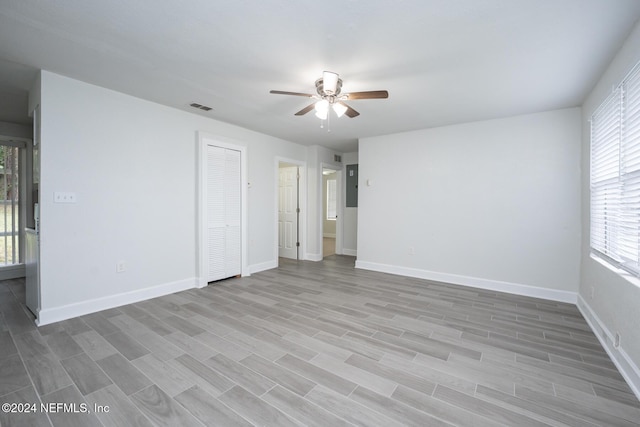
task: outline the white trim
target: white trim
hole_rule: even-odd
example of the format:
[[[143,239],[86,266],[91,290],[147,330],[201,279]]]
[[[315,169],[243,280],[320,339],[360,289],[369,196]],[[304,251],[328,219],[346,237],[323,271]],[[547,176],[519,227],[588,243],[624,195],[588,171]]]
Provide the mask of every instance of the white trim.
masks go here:
[[[441,282],[461,285],[490,290],[538,298],[555,301],[575,304],[577,295],[575,292],[563,291],[544,288],[528,285],[507,282],[452,274],[398,266],[356,260],[355,267],[363,269],[429,280]]]
[[[6,280],[20,278],[25,277],[26,273],[24,264],[17,264],[13,265],[9,265],[4,267],[0,267],[0,280]]]
[[[624,341],[619,348],[614,348],[614,336],[582,297],[578,294],[577,305],[578,308],[605,350],[637,398],[640,400],[640,369],[629,356],[622,347]]]
[[[309,253],[305,254],[305,260],[316,261],[322,261],[323,259],[323,255],[321,254],[313,254]]]
[[[273,269],[278,267],[278,262],[274,260],[275,261],[269,261],[257,264],[253,264],[248,266],[250,273],[253,274],[263,271]]]
[[[37,326],[42,326],[56,322],[92,313],[137,302],[170,294],[189,289],[195,288],[198,283],[198,278],[190,278],[182,280],[149,287],[147,288],[103,297],[57,307],[40,310],[36,322]]]
[[[206,219],[206,158],[206,147],[209,145],[237,151],[241,153],[241,232],[242,257],[241,276],[249,276],[248,261],[248,217],[247,190],[248,186],[247,163],[247,147],[242,145],[240,141],[221,136],[212,135],[198,130],[197,135],[198,170],[197,179],[197,192],[198,196],[197,211],[197,234],[196,239],[198,244],[196,262],[196,270],[198,274],[198,287],[203,287],[207,285],[207,249],[205,241]]]
[[[353,256],[357,256],[357,250],[353,249],[351,249],[343,248],[342,253],[344,255]]]

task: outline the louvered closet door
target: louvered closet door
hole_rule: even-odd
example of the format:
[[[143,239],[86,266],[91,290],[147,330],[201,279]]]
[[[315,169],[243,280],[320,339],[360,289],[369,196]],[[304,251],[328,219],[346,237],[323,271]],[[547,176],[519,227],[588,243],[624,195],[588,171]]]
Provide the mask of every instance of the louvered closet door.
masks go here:
[[[241,184],[240,161],[240,151],[226,149],[225,152],[225,218],[226,227],[225,238],[225,277],[229,277],[241,274]]]
[[[208,281],[214,281],[241,274],[241,195],[240,152],[213,146],[207,146],[207,208],[208,240]]]

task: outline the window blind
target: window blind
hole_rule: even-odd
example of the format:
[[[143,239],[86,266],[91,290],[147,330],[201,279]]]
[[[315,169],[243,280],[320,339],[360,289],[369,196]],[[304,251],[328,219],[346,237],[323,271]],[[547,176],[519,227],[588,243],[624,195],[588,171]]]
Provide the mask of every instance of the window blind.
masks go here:
[[[593,251],[604,256],[611,262],[637,275],[640,273],[640,67],[636,67],[593,114],[591,121],[591,247]]]

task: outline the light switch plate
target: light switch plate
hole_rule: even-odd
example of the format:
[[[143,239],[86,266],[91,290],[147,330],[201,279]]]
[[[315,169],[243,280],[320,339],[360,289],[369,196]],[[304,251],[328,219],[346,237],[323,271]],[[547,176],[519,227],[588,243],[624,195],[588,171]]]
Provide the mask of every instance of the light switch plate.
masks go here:
[[[54,192],[54,203],[76,203],[76,193],[72,192]]]

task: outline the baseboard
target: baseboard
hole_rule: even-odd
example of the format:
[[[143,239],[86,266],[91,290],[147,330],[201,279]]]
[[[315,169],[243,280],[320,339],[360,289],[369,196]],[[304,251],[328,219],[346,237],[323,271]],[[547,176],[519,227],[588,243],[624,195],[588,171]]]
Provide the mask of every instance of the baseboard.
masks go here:
[[[357,250],[353,249],[342,248],[342,254],[344,255],[353,256],[357,256]]]
[[[0,268],[0,280],[7,280],[25,277],[25,264],[18,264],[16,265],[12,265]]]
[[[358,268],[417,278],[478,288],[526,296],[567,303],[575,304],[577,294],[574,292],[554,290],[527,285],[472,277],[405,267],[362,261],[356,260],[355,267]]]
[[[64,320],[84,315],[141,301],[162,296],[197,287],[198,282],[197,278],[190,278],[133,291],[89,300],[58,307],[44,309],[40,309],[36,323],[38,326],[42,326]]]
[[[308,253],[305,255],[305,259],[307,260],[314,261],[322,261],[323,259],[323,255],[321,254],[312,254]]]
[[[249,265],[248,268],[250,274],[254,274],[263,271],[273,269],[278,267],[278,261],[276,260],[271,260],[273,261],[269,261],[257,264]]]
[[[580,311],[605,350],[637,398],[640,400],[640,369],[627,354],[622,346],[615,348],[614,344],[615,340],[614,336],[611,332],[599,318],[592,309],[580,295],[578,295],[577,302],[577,306]]]

